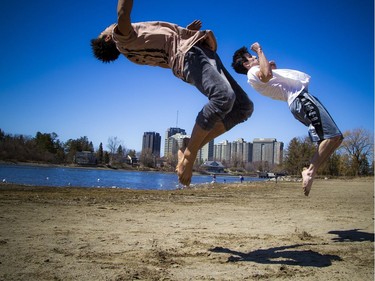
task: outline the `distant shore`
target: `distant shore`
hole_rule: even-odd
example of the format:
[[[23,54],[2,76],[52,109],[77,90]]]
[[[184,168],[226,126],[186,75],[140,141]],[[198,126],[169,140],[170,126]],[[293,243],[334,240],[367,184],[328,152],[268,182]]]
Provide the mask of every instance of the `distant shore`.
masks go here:
[[[0,165],[18,165],[22,166],[51,167],[69,168],[86,169],[110,170],[136,171],[140,171],[140,172],[144,171],[153,172],[172,173],[172,172],[165,171],[161,171],[154,169],[148,169],[144,168],[140,169],[130,168],[121,168],[111,167],[107,165],[100,165],[94,166],[90,165],[84,166],[86,165],[70,164],[58,164],[48,163],[26,162],[16,162],[0,161]]]
[[[102,165],[95,166],[87,165],[87,166],[75,164],[56,164],[48,163],[26,162],[18,162],[4,161],[0,161],[0,165],[12,165],[29,166],[52,167],[72,168],[91,169],[114,170],[120,170],[128,171],[151,172],[170,173],[174,174],[176,172],[172,171],[166,171],[162,169],[142,168],[137,169],[135,168],[119,168]],[[217,173],[207,173],[195,172],[192,174],[197,175],[210,175],[214,174],[218,176],[237,176],[240,174]],[[247,174],[243,173],[243,175],[245,175],[249,177],[257,177],[257,175],[253,173],[251,174]]]
[[[50,167],[58,167],[73,168],[100,169],[114,169],[103,165],[97,166],[87,165],[87,166],[75,164],[56,164],[50,163],[30,162],[18,162],[4,161],[0,161],[0,164],[7,165],[18,165],[31,166]]]

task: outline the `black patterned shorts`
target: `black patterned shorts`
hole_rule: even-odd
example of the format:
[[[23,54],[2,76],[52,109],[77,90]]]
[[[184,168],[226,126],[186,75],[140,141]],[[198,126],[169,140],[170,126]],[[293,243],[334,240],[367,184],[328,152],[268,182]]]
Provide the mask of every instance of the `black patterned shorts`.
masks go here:
[[[309,127],[309,133],[310,139],[314,142],[318,142],[338,136],[342,136],[341,132],[332,118],[326,109],[319,100],[315,97],[311,95],[304,89],[295,100],[291,103],[289,107],[294,117],[298,120],[305,125]]]

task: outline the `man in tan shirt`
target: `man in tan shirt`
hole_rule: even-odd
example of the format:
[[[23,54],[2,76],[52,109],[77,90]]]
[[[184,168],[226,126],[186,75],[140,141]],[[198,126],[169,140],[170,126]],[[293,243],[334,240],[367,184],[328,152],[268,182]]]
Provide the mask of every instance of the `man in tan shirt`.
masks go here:
[[[91,44],[95,57],[104,62],[110,62],[115,60],[122,54],[131,61],[137,64],[170,68],[175,76],[193,85],[208,98],[208,102],[198,114],[195,125],[192,131],[191,138],[187,144],[179,153],[179,160],[176,170],[181,184],[188,186],[191,181],[194,161],[200,148],[213,139],[229,130],[239,123],[243,122],[249,118],[253,111],[253,104],[241,87],[235,81],[225,68],[216,52],[217,44],[213,33],[209,30],[200,30],[202,23],[198,19],[185,28],[172,23],[158,21],[133,23],[130,16],[133,5],[133,0],[119,0],[117,10],[118,17],[117,24],[113,24],[105,29],[96,39],[91,40]]]

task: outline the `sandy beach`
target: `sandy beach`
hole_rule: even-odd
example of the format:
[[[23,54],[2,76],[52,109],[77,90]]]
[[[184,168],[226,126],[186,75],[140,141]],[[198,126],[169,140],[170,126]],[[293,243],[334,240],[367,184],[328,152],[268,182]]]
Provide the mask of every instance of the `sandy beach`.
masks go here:
[[[232,184],[218,184],[195,189],[168,191],[144,191],[107,189],[28,187],[5,184],[0,184],[0,280],[300,280],[346,280],[355,281],[374,280],[374,178],[346,180],[316,180],[309,197],[304,196],[299,182],[276,182]]]

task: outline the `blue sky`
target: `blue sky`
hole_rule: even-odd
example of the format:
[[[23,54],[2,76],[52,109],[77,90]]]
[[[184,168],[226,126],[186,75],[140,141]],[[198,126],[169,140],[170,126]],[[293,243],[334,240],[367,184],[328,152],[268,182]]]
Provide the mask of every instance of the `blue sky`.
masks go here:
[[[16,1],[5,0],[0,2],[0,31],[2,35],[0,50],[2,57],[0,61],[0,128],[7,133],[35,136],[36,132],[49,133],[55,132],[62,141],[87,136],[97,148],[101,141],[105,148],[109,137],[117,137],[127,149],[141,150],[143,132],[156,131],[164,138],[166,129],[178,125],[190,134],[197,114],[207,100],[195,88],[174,77],[171,70],[133,64],[123,57],[111,64],[103,64],[93,58],[89,41],[116,20],[117,0],[98,0],[84,1],[68,0],[61,2],[46,0],[28,1],[24,0]],[[240,47],[250,45],[256,41],[260,42],[267,57],[276,60],[279,68],[298,69],[311,75],[310,92],[318,97],[327,108],[342,131],[363,128],[373,133],[374,129],[374,2],[370,0],[332,0],[300,1],[293,0],[247,1],[233,0],[221,5],[217,0],[166,1],[134,0],[132,21],[169,21],[185,26],[195,19],[202,19],[204,29],[214,30],[218,43],[218,52],[227,69],[245,90],[255,104],[255,112],[251,118],[215,140],[216,143],[225,140],[233,141],[239,138],[251,141],[255,138],[274,138],[287,144],[294,137],[303,137],[307,135],[307,129],[293,118],[286,103],[269,99],[258,94],[247,84],[245,76],[236,74],[230,66],[233,52]]]

